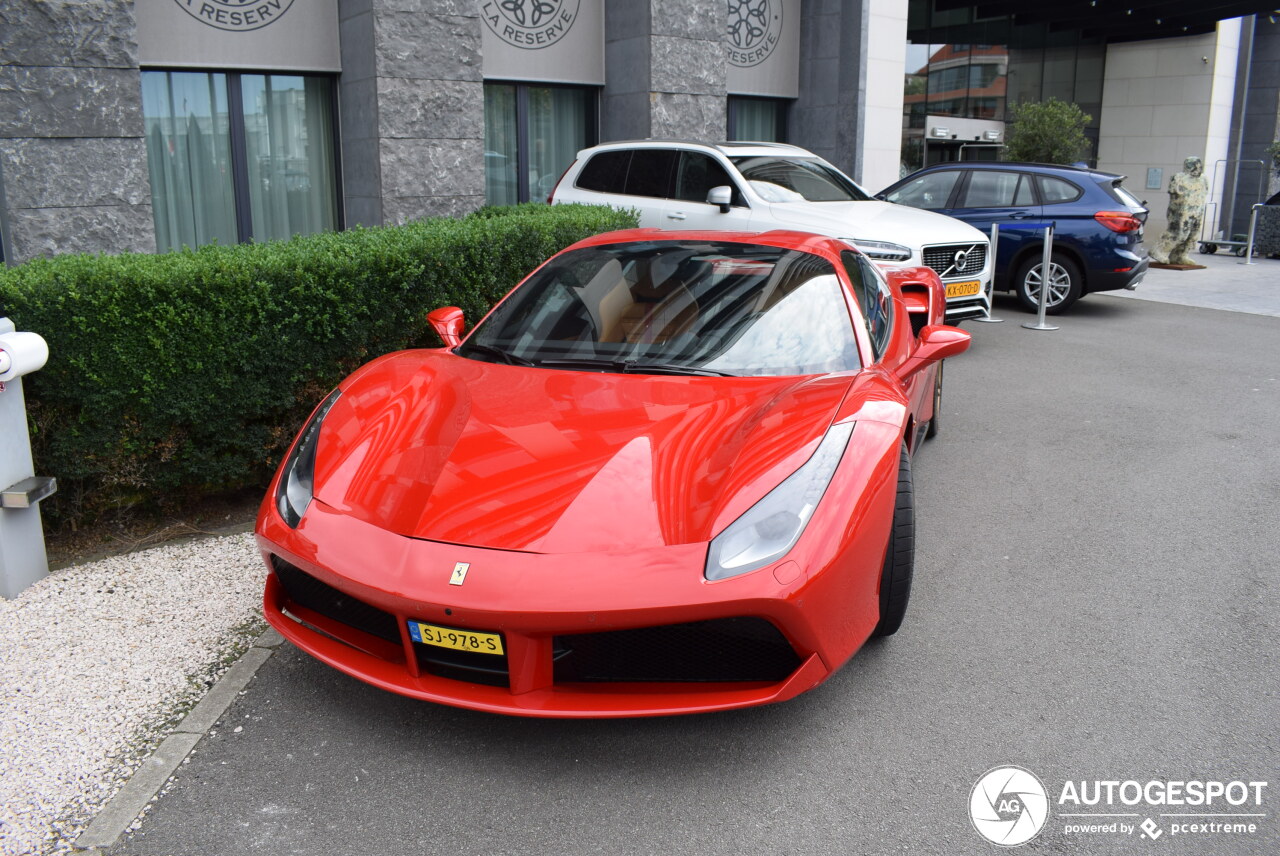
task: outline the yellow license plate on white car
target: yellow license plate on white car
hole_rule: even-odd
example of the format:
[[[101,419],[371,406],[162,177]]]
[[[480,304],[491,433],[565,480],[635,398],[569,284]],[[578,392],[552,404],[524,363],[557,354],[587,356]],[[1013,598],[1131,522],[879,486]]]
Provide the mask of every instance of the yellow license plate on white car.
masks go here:
[[[410,620],[408,626],[412,641],[428,645],[463,651],[500,655],[505,654],[501,636],[497,634],[479,632],[441,626]]]
[[[969,281],[946,284],[946,298],[970,296],[978,294],[981,290],[981,281],[973,280],[975,281]]]

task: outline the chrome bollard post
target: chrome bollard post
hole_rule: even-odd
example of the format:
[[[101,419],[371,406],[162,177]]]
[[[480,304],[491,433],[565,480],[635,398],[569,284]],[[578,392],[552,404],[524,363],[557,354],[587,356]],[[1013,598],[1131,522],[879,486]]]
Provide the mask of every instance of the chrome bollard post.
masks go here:
[[[11,598],[49,573],[38,503],[57,491],[54,478],[34,476],[21,377],[43,367],[48,358],[48,348],[43,338],[34,333],[16,332],[15,326],[8,318],[0,317],[0,597]]]
[[[989,245],[989,257],[992,273],[988,286],[990,290],[985,317],[971,319],[978,322],[989,323],[1001,323],[1006,319],[993,318],[991,313],[994,300],[994,284],[1000,224],[997,222],[992,224]]]
[[[1022,327],[1029,329],[1050,331],[1059,329],[1058,326],[1046,324],[1048,295],[1051,270],[1052,245],[1054,224],[1049,224],[1044,227],[1044,240],[1041,271],[1041,286],[1039,296],[1038,319],[1035,324],[1023,323]]]
[[[1250,265],[1256,264],[1252,259],[1253,249],[1255,240],[1257,220],[1260,210],[1264,207],[1262,203],[1252,205],[1248,237],[1246,256],[1246,260],[1237,264]]]

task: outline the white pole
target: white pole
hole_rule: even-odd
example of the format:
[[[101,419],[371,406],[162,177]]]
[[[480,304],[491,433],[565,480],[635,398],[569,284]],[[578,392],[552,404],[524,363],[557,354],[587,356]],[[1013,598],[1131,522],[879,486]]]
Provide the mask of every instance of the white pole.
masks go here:
[[[992,224],[989,245],[989,259],[992,272],[989,284],[990,292],[984,317],[971,319],[978,322],[991,323],[1001,323],[1005,319],[993,318],[991,314],[994,298],[994,284],[1000,224],[997,222]]]
[[[1042,255],[1041,278],[1038,307],[1038,319],[1036,324],[1026,323],[1022,324],[1024,328],[1036,330],[1056,330],[1060,328],[1046,323],[1048,297],[1051,275],[1051,262],[1054,225],[1050,223],[1044,227],[1044,242]]]

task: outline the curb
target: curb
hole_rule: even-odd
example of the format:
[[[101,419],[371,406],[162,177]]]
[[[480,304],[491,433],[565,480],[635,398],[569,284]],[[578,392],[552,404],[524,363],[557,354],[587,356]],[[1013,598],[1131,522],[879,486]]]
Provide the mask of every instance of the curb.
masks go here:
[[[183,719],[97,815],[74,843],[84,856],[100,856],[100,849],[112,847],[169,779],[199,741],[216,723],[239,693],[284,640],[276,630],[268,628]]]

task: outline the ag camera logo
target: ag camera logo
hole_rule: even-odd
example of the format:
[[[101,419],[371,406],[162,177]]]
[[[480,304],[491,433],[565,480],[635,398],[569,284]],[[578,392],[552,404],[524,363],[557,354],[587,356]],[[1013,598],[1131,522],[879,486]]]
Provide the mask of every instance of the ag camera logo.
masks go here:
[[[1047,790],[1036,775],[1021,767],[1007,765],[993,768],[982,775],[975,783],[971,792],[969,804],[970,819],[976,831],[991,843],[1007,848],[1024,844],[1036,837],[1044,827],[1049,814]]]

